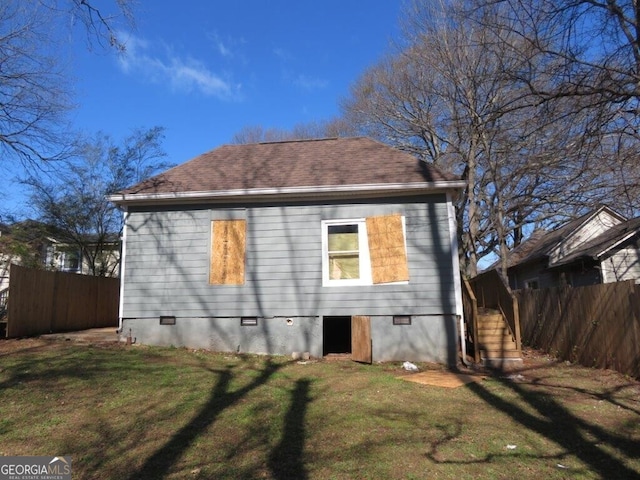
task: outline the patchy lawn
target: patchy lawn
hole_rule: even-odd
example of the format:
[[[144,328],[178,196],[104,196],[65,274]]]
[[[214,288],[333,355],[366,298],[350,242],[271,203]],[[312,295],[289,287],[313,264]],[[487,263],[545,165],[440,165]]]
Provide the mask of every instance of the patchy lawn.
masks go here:
[[[368,366],[349,362],[291,362],[288,358],[226,355],[182,349],[112,346],[82,346],[71,343],[49,343],[37,339],[0,341],[0,455],[71,455],[74,479],[263,479],[530,479],[561,479],[640,478],[640,384],[615,373],[556,363],[546,357],[528,358],[522,370],[453,388],[436,387],[403,381],[400,363]],[[440,369],[433,365],[419,365],[423,369]]]

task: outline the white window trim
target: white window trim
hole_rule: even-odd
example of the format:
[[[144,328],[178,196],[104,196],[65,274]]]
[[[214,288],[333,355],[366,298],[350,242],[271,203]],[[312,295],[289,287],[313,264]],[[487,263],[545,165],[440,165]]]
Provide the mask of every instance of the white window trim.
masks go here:
[[[372,274],[368,241],[368,234],[366,226],[366,218],[354,218],[356,219],[321,220],[322,236],[322,287],[369,286],[373,285]],[[330,279],[329,271],[328,252],[328,226],[335,225],[352,225],[354,224],[358,225],[360,264],[361,279],[348,279],[336,280]],[[401,217],[405,250],[408,259],[406,223],[406,218],[403,214]],[[400,281],[381,283],[377,285],[407,285],[410,281]]]
[[[75,251],[61,251],[60,265],[59,269],[63,272],[74,273],[82,271],[82,261],[79,252]],[[70,260],[77,260],[78,266],[74,268],[72,267],[68,267],[66,263]]]
[[[337,286],[342,287],[347,286],[372,285],[371,268],[365,217],[355,219],[325,220],[321,221],[322,229],[322,282],[323,286]],[[331,279],[329,273],[328,248],[328,227],[335,225],[358,225],[358,231],[360,279]]]

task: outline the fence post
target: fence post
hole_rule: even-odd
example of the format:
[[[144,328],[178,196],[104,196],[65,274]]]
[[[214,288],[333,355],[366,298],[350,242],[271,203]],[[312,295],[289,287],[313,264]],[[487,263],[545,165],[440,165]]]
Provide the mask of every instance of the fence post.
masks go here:
[[[51,314],[49,320],[49,332],[53,333],[55,326],[59,323],[58,314],[59,284],[59,276],[57,271],[53,273],[53,290],[51,310]]]
[[[512,307],[514,319],[514,333],[517,351],[521,354],[522,353],[521,336],[521,331],[519,309],[519,304],[518,300],[516,296],[512,294]]]
[[[632,355],[634,360],[633,360],[630,374],[636,378],[640,378],[640,286],[634,283],[631,290],[631,305],[632,315],[631,315],[633,335],[633,351]]]

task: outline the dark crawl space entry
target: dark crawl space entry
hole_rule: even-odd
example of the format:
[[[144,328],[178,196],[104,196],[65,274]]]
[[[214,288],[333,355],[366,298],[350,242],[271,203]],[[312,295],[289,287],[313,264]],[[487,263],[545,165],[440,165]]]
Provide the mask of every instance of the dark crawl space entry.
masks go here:
[[[323,356],[331,354],[352,354],[352,343],[351,320],[351,316],[325,316],[323,319]]]

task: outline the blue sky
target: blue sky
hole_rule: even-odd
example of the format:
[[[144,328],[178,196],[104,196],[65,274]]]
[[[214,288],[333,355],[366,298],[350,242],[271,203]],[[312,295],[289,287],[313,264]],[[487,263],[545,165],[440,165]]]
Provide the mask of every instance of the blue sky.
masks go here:
[[[142,1],[136,16],[136,31],[122,34],[128,49],[125,55],[95,55],[83,48],[77,50],[76,89],[79,108],[74,116],[76,125],[90,132],[100,130],[120,136],[136,127],[162,126],[166,128],[165,148],[171,162],[180,163],[229,141],[245,126],[256,125],[287,129],[299,123],[327,119],[337,115],[339,99],[347,94],[350,86],[366,68],[381,58],[398,32],[399,0],[378,0],[366,2],[359,0],[288,1],[283,0],[185,1],[147,1]]]
[[[138,127],[163,126],[167,135],[163,144],[170,163],[181,163],[230,141],[243,127],[259,125],[265,128],[291,129],[296,124],[330,119],[339,114],[339,100],[348,94],[350,85],[370,66],[382,58],[399,34],[399,19],[403,2],[399,0],[321,0],[239,0],[227,1],[205,0],[140,0],[135,10],[135,30],[119,32],[127,45],[126,54],[89,48],[81,35],[73,37],[69,66],[77,108],[71,114],[72,126],[90,135],[101,130],[119,140]],[[6,194],[9,204],[25,200],[15,184]]]

